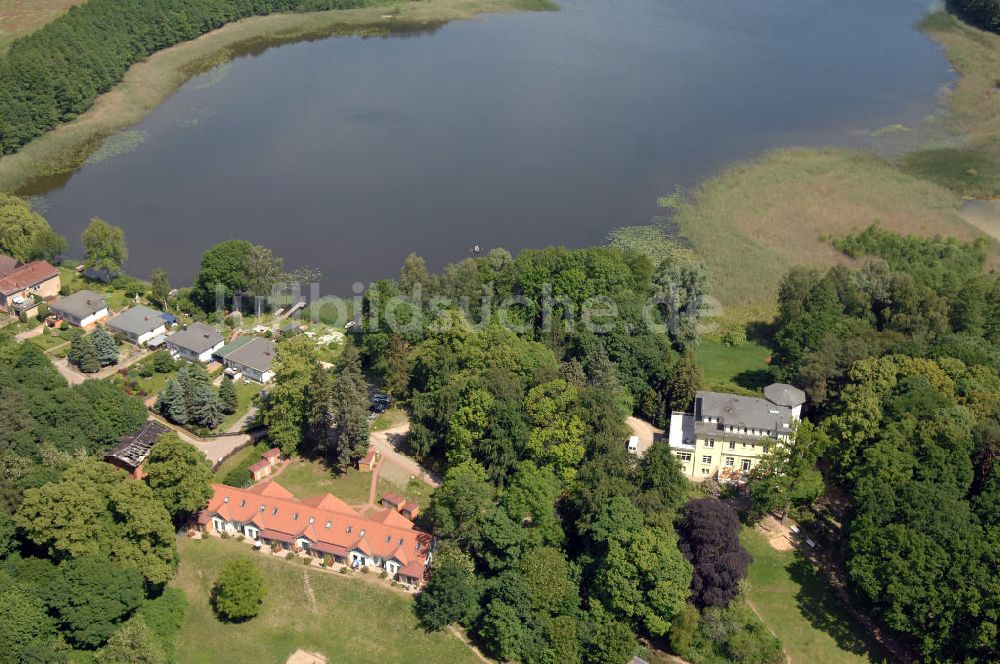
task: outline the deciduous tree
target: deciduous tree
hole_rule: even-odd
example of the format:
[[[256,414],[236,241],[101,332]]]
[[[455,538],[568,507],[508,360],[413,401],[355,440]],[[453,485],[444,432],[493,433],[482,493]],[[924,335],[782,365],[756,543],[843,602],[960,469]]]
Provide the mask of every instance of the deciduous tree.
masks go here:
[[[203,508],[212,493],[210,485],[212,480],[211,464],[202,452],[189,443],[181,440],[176,433],[172,432],[159,438],[151,450],[144,467],[147,474],[146,480],[156,496],[176,521],[181,521],[187,516]]]
[[[257,564],[250,559],[238,558],[227,562],[213,588],[212,602],[216,612],[223,620],[234,622],[242,622],[258,615],[266,593],[263,576]]]
[[[128,256],[128,251],[123,230],[95,217],[82,234],[82,239],[85,255],[85,266],[89,269],[108,272],[113,276],[120,275]]]
[[[680,537],[679,548],[694,568],[691,586],[691,598],[698,607],[712,606],[725,607],[738,595],[740,581],[745,577],[751,560],[749,553],[743,548],[739,540],[740,522],[734,510],[723,502],[713,498],[691,500],[684,508],[684,517],[678,529]]]

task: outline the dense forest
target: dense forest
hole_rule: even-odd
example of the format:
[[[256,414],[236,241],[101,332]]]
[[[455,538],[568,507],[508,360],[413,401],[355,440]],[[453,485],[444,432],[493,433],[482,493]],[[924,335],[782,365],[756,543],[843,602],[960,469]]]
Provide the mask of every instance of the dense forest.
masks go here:
[[[975,26],[994,32],[1000,33],[1000,0],[947,0],[948,9]]]
[[[814,456],[820,455],[830,481],[844,489],[851,499],[841,543],[848,574],[862,603],[889,626],[912,640],[913,648],[929,661],[997,662],[1000,595],[995,576],[1000,564],[1000,465],[996,464],[1000,441],[1000,276],[982,273],[987,243],[963,244],[953,240],[900,237],[873,227],[835,243],[842,251],[866,263],[858,269],[795,270],[784,279],[775,334],[777,373],[807,390],[817,428],[810,431]],[[801,466],[779,468],[785,487],[810,482]],[[762,477],[751,488],[767,503],[774,478]],[[805,491],[806,502],[817,495]]]
[[[230,22],[251,16],[282,12],[349,8],[364,5],[366,0],[88,0],[33,34],[15,41],[6,57],[0,59],[0,153],[10,153],[62,122],[71,120],[90,108],[97,96],[117,84],[131,65],[159,50],[194,38]]]
[[[150,482],[124,481],[125,473],[100,460],[107,450],[146,421],[146,410],[139,400],[128,396],[112,381],[90,381],[71,388],[37,346],[17,343],[9,333],[0,330],[0,498],[0,662],[66,662],[76,655],[92,655],[99,662],[141,661],[171,662],[174,640],[187,604],[183,592],[165,587],[176,569],[175,525],[207,499],[209,471],[207,460],[189,445],[175,438],[161,443],[147,465]]]

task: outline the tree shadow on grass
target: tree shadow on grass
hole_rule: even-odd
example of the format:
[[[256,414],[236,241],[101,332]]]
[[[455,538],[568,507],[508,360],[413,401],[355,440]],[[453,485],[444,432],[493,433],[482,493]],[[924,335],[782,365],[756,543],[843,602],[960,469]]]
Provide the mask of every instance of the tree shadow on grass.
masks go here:
[[[732,377],[734,383],[746,389],[756,391],[761,391],[768,385],[774,382],[774,378],[770,369],[755,369],[741,372]]]
[[[888,664],[889,660],[880,646],[868,636],[860,625],[856,624],[847,609],[829,587],[827,581],[801,552],[796,552],[794,561],[788,567],[792,580],[798,584],[800,589],[796,596],[798,607],[804,617],[817,629],[831,636],[841,649],[860,655],[866,655],[874,662]]]

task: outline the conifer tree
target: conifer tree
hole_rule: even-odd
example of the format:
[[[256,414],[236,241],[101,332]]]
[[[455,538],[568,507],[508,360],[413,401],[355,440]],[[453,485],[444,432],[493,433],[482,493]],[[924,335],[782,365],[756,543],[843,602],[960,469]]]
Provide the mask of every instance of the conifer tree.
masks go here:
[[[78,348],[78,365],[80,370],[84,373],[97,373],[101,368],[101,359],[93,340],[90,336],[81,336]]]
[[[191,400],[193,407],[189,414],[190,419],[203,426],[210,429],[217,427],[223,418],[223,408],[219,397],[209,384],[198,384],[193,389]]]
[[[119,357],[118,341],[103,327],[98,327],[93,336],[93,342],[102,366],[117,364]]]
[[[313,369],[312,378],[306,390],[306,396],[308,401],[307,414],[307,440],[314,450],[324,453],[328,450],[333,424],[332,408],[333,388],[333,380],[330,371],[317,363]]]
[[[224,413],[229,414],[235,412],[238,406],[238,396],[232,380],[223,380],[219,390],[219,398],[221,402],[222,409]]]
[[[160,395],[160,412],[170,420],[178,424],[185,424],[188,420],[188,413],[186,400],[181,387],[178,382],[171,378],[167,380],[164,390]]]
[[[336,426],[336,456],[339,464],[346,465],[363,456],[368,448],[370,435],[368,417],[369,402],[367,386],[361,373],[359,362],[350,362],[345,365],[334,383],[332,393],[332,411]]]

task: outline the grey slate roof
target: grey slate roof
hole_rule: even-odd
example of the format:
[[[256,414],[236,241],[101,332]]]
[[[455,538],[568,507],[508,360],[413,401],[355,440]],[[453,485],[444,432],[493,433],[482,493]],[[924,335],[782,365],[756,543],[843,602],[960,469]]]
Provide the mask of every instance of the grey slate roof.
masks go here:
[[[113,330],[117,330],[137,337],[143,334],[149,333],[166,324],[162,312],[140,305],[130,308],[109,321],[107,325]]]
[[[270,370],[276,351],[276,344],[272,341],[259,338],[255,338],[226,355],[225,359],[230,362],[256,370],[262,373]]]
[[[774,404],[767,400],[760,398],[713,392],[697,391],[695,403],[695,417],[702,426],[702,420],[708,417],[719,418],[724,426],[740,427],[776,431],[786,431],[792,420],[791,408]]]
[[[204,352],[213,348],[224,340],[221,335],[214,327],[203,323],[197,322],[192,324],[186,329],[175,333],[167,337],[167,343],[199,355]]]
[[[764,393],[767,400],[775,404],[792,408],[803,404],[806,400],[806,395],[802,390],[791,385],[782,383],[774,383],[765,388]]]
[[[107,308],[107,302],[103,296],[88,290],[82,290],[63,298],[52,304],[50,308],[57,313],[68,314],[74,317],[81,319],[85,318]]]

